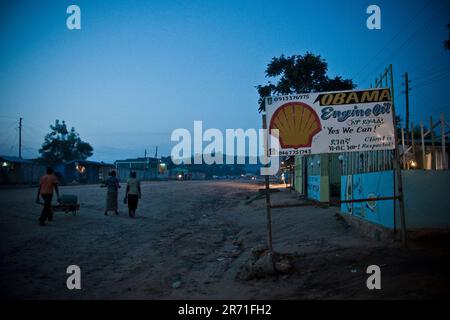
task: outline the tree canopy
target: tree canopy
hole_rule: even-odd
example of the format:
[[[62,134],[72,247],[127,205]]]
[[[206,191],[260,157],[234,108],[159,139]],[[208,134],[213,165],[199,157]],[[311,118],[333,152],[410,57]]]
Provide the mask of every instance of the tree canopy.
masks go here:
[[[44,142],[39,152],[41,155],[41,159],[51,163],[67,162],[73,160],[84,160],[93,155],[93,147],[88,142],[82,141],[79,135],[73,126],[69,131],[64,121],[55,120],[55,124],[50,126],[51,132],[46,135]]]
[[[259,85],[256,87],[260,97],[258,102],[260,112],[265,111],[264,98],[271,95],[277,95],[316,92],[346,90],[354,89],[355,85],[351,79],[344,79],[340,76],[336,76],[332,79],[327,75],[328,65],[326,61],[319,55],[317,55],[308,52],[304,55],[299,55],[274,57],[267,66],[265,73],[267,78],[274,78],[278,81],[274,84],[269,81],[267,85]]]

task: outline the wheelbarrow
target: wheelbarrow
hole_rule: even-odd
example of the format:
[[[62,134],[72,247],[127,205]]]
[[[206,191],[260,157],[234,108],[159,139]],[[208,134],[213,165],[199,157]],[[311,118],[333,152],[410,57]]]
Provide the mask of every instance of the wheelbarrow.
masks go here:
[[[76,216],[77,212],[80,208],[80,206],[78,202],[78,197],[75,195],[61,195],[59,201],[59,203],[51,206],[53,212],[59,212],[72,213],[73,216]],[[44,203],[40,202],[40,204],[44,205]]]

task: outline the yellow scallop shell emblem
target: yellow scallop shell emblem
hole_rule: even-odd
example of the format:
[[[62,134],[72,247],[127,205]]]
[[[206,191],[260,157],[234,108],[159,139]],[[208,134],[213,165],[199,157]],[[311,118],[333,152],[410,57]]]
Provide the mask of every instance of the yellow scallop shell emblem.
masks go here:
[[[313,137],[319,132],[321,131],[321,125],[319,117],[311,107],[301,102],[286,103],[276,110],[271,119],[269,129],[279,129],[279,140],[281,148],[287,149],[288,148],[293,148],[295,149],[305,147],[311,147]]]

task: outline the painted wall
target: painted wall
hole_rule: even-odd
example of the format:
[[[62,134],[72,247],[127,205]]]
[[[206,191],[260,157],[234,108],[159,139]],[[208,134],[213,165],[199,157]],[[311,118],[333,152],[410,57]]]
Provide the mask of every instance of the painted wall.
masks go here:
[[[312,176],[308,176],[307,185],[307,195],[309,199],[313,199],[319,201],[320,201],[321,182],[321,178],[320,175],[310,175]]]
[[[329,200],[329,180],[328,176],[325,176],[316,175],[312,176],[308,176],[307,183],[307,198],[322,202],[328,202]]]
[[[117,170],[118,175],[117,176],[120,181],[127,181],[130,177],[131,172],[136,172],[137,179],[142,180],[140,181],[151,180],[155,180],[159,176],[156,168],[149,168],[145,170],[141,169],[132,169],[124,167],[119,167]]]
[[[392,197],[394,189],[394,180],[393,171],[376,172],[350,175],[341,177],[341,200],[354,200],[370,198],[387,197]],[[394,200],[383,200],[381,201],[358,202],[352,203],[345,203],[341,204],[341,212],[353,215],[363,219],[390,229],[394,229]]]
[[[328,202],[330,199],[329,176],[329,159],[328,155],[320,154],[322,155],[314,155],[305,157],[303,161],[306,161],[307,181],[307,198],[315,200],[322,202]]]
[[[450,229],[450,171],[412,170],[403,170],[402,174],[405,202],[405,217],[407,229]],[[362,199],[372,197],[384,197],[393,196],[393,171],[371,173],[342,176],[341,189],[341,199]],[[365,202],[349,204],[345,203],[341,205],[341,212],[353,215],[391,229],[400,227],[400,215],[398,214],[394,218],[394,205],[392,200],[384,200],[371,203]],[[396,203],[395,213],[399,213],[398,201]]]
[[[329,154],[328,165],[328,173],[330,185],[330,196],[333,197],[339,197],[340,195],[341,184],[342,168],[342,164],[339,160],[339,158],[340,154],[335,153],[333,154]]]
[[[450,171],[404,170],[402,172],[404,193],[405,197],[405,217],[407,229],[425,229],[429,228],[436,229],[446,229],[450,228]],[[397,226],[400,226],[399,217],[397,217]]]
[[[300,156],[295,156],[295,173],[294,182],[295,190],[301,194],[305,194],[304,189],[303,191],[304,186],[303,181],[303,162],[304,157]]]

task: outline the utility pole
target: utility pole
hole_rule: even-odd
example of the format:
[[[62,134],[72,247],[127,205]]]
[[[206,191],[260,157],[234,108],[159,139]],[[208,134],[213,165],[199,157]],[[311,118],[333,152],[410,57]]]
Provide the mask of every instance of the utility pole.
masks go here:
[[[393,151],[394,155],[393,162],[393,166],[395,174],[394,183],[394,196],[398,197],[399,203],[400,218],[401,234],[402,245],[406,248],[407,244],[406,224],[405,217],[405,211],[404,200],[403,183],[401,170],[401,166],[399,150],[399,141],[397,129],[397,123],[395,107],[394,96],[394,88],[393,67],[391,63],[382,76],[380,76],[380,88],[382,85],[382,77],[386,77],[386,86],[389,86],[390,88],[392,99],[392,112],[394,132],[394,139],[395,147]],[[397,184],[397,192],[395,192],[395,187]],[[395,207],[395,200],[394,202],[394,209]],[[394,213],[395,215],[395,208]]]
[[[385,78],[386,87],[389,87],[391,93],[392,101],[392,112],[394,132],[394,143],[395,147],[393,150],[393,166],[395,175],[394,178],[394,198],[398,199],[399,203],[400,216],[401,238],[403,246],[406,247],[407,245],[406,223],[405,216],[405,210],[404,199],[403,184],[400,161],[399,146],[399,139],[397,130],[397,126],[394,97],[394,88],[393,67],[391,63],[388,68],[385,69],[384,73],[380,75],[379,79],[375,79],[375,87],[380,89],[383,85],[383,79]],[[394,199],[394,216],[397,217],[397,212],[395,203]],[[410,89],[408,87],[407,91]],[[409,120],[408,118],[407,124]],[[406,76],[407,79],[407,73]]]
[[[406,144],[409,145],[409,90],[410,92],[409,84],[410,80],[408,78],[408,74],[406,71],[403,77],[404,77],[405,92],[404,90],[405,96],[405,109],[406,107],[405,114],[406,133],[406,137],[407,139]]]
[[[397,181],[397,186],[400,214],[401,238],[403,247],[407,248],[407,233],[405,217],[405,209],[404,200],[403,183],[401,170],[401,166],[399,150],[399,141],[398,137],[396,115],[394,101],[393,97],[392,104],[392,110],[394,133],[394,137],[395,147],[393,151],[394,153],[394,167],[396,175]],[[390,73],[391,89],[391,93],[393,94],[394,85],[393,70],[392,63],[389,68]],[[394,189],[395,187],[395,179],[394,181]],[[395,191],[393,196],[396,196]],[[395,201],[394,206],[395,208]]]
[[[22,122],[23,118],[21,117],[20,116],[19,123],[19,158],[22,158],[22,149],[21,151],[22,147]]]

